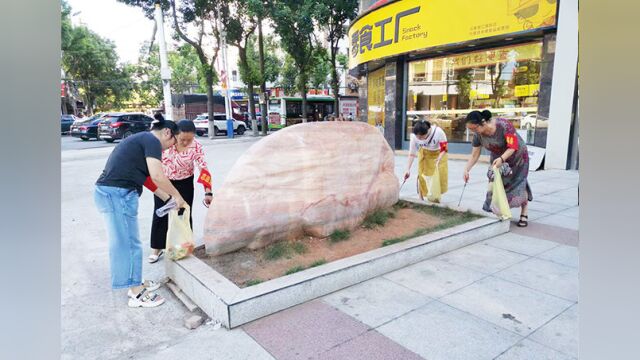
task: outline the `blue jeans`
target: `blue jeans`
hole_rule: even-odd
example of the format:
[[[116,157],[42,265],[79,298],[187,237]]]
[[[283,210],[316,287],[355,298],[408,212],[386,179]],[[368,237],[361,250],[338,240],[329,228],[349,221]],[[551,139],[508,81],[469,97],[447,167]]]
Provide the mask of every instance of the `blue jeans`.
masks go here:
[[[127,288],[142,285],[142,249],[139,237],[139,230],[137,217],[138,211],[138,194],[136,190],[107,186],[95,185],[94,198],[97,208],[103,215],[106,222],[109,241],[109,251],[112,287],[114,289]]]

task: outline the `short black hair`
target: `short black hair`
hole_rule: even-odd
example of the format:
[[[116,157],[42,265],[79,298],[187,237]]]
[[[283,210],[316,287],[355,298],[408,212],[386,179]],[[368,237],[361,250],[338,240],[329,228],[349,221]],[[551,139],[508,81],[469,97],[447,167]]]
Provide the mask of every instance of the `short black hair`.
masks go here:
[[[426,135],[431,126],[430,122],[425,120],[421,120],[414,122],[412,132],[416,135]]]
[[[191,133],[195,133],[196,129],[195,125],[192,120],[183,119],[178,122],[177,125],[180,132]]]

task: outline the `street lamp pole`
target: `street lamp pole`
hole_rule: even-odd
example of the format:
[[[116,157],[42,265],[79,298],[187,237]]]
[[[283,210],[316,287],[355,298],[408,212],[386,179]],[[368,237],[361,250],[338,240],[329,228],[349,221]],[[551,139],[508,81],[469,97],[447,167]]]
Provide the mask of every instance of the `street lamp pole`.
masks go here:
[[[161,68],[161,77],[163,88],[163,94],[165,110],[165,117],[168,121],[173,119],[173,113],[170,82],[171,78],[171,71],[168,64],[167,52],[164,31],[162,10],[159,3],[155,3],[155,20],[157,24],[158,38],[160,58]]]

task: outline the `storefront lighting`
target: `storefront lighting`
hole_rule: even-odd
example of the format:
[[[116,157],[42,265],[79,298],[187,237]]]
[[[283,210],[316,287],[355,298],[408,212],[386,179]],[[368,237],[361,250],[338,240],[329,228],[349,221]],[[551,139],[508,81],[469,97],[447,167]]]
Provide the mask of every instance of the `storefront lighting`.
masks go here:
[[[514,39],[511,37],[509,37],[504,39],[507,41],[510,41]]]

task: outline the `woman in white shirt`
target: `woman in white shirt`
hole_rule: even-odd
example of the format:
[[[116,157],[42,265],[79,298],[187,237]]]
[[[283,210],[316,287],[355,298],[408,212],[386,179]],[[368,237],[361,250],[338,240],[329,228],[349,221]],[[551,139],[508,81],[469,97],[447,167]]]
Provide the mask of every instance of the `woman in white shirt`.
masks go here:
[[[448,147],[447,137],[443,130],[439,127],[424,120],[420,120],[414,123],[413,132],[410,137],[410,150],[407,169],[404,176],[405,182],[410,176],[410,172],[414,159],[418,157],[418,179],[417,184],[419,197],[422,201],[427,196],[428,190],[428,184],[427,179],[433,175],[437,166],[439,171],[441,194],[447,193],[448,187],[448,159],[447,155]]]

